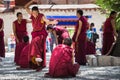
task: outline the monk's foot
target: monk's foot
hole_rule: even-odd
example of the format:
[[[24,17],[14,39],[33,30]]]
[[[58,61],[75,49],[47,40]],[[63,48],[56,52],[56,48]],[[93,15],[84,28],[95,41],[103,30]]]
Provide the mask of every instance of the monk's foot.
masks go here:
[[[20,70],[30,70],[30,68],[26,68],[18,67],[15,69]]]
[[[16,70],[23,70],[23,68],[19,67],[17,67]]]
[[[79,63],[81,64],[79,65],[86,66],[86,63]]]
[[[44,76],[45,77],[50,77],[49,73],[45,73]]]
[[[38,72],[42,70],[44,68],[40,67],[36,69],[36,72]]]

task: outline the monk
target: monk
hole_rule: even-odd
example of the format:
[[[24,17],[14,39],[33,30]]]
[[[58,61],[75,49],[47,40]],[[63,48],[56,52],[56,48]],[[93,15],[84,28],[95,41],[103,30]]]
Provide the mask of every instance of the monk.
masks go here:
[[[4,38],[4,30],[3,32],[4,26],[3,19],[0,18],[0,60],[2,60],[1,57],[4,58],[5,56],[5,51]]]
[[[88,24],[87,26],[88,23],[86,19],[83,15],[83,11],[81,10],[77,10],[77,15],[79,19],[78,18],[77,24],[75,28],[75,31],[73,36],[72,39],[74,44],[75,42],[75,47],[74,45],[75,51],[75,61],[79,63],[81,65],[86,65],[86,56],[85,58],[86,52],[86,34],[87,28]]]
[[[63,43],[64,44],[60,44],[53,50],[49,65],[49,72],[45,74],[46,77],[50,76],[48,77],[63,77],[61,78],[66,77],[75,77],[78,71],[80,66],[78,66],[80,65],[76,63],[75,65],[74,62],[74,55],[73,57],[74,53],[73,55],[73,49],[70,47],[72,43],[72,40],[70,38],[66,38]]]
[[[90,27],[88,27],[88,29],[86,33],[87,33],[87,40],[86,51],[86,55],[96,54],[95,44],[91,41],[92,35],[92,30],[91,32]]]
[[[27,33],[27,29],[26,24],[29,22],[31,22],[25,19],[24,20],[21,12],[18,12],[17,15],[17,21],[16,19],[13,23],[13,32],[15,36],[16,42],[15,54],[14,61],[16,64],[17,65],[19,61],[18,58],[19,58],[19,54],[18,53],[22,51],[19,51],[19,47],[22,47],[18,45],[20,44],[18,43],[20,43],[24,40],[22,40],[24,36],[25,36],[29,35]],[[17,50],[17,48],[18,48],[18,49]]]
[[[30,55],[29,54],[29,45],[30,47],[29,42],[29,37],[28,36],[24,36],[23,39],[24,42],[22,44],[24,47],[21,52],[19,60],[19,65],[20,67],[18,68],[25,68],[23,69],[29,68]]]
[[[104,23],[104,26],[103,26],[103,47],[102,47],[102,55],[106,55],[110,49],[113,43],[115,42],[115,38],[117,38],[118,35],[115,28],[115,18],[116,18],[117,12],[114,11],[111,11],[109,18],[106,19],[105,23]],[[114,38],[114,37],[116,37]]]
[[[31,11],[29,8],[29,6],[33,3],[38,1],[36,0],[32,0],[26,4],[25,7],[26,11],[31,15],[30,19],[32,20],[32,24],[33,30],[31,34],[32,34],[32,39],[30,47],[30,52],[29,50],[30,56],[31,59],[38,58],[40,59],[37,61],[42,61],[37,63],[40,63],[38,65],[42,68],[44,68],[46,65],[46,47],[45,49],[46,45],[45,44],[47,35],[48,35],[45,29],[45,25],[53,24],[57,24],[57,21],[49,21],[49,20],[45,18],[44,14],[40,13],[38,7],[34,6],[34,8],[33,6]]]
[[[64,39],[67,38],[69,38],[70,37],[68,32],[65,28],[59,27],[57,27],[53,28],[52,26],[48,26],[47,28],[48,32],[54,33],[52,34],[54,35],[56,40],[56,44],[62,44]]]

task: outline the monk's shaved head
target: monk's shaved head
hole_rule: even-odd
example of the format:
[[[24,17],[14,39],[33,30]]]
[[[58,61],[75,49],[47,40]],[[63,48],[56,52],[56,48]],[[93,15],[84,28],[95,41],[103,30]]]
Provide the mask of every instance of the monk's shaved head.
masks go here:
[[[70,46],[71,46],[72,42],[72,39],[71,38],[68,38],[64,39],[64,44]]]

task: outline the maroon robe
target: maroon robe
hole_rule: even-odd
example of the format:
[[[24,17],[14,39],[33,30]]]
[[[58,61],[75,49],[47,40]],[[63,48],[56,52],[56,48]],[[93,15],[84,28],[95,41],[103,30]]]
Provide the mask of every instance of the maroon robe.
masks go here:
[[[22,42],[21,42],[17,44],[16,43],[16,48],[15,53],[14,62],[17,64],[15,65],[19,65],[19,61],[21,53],[23,49],[27,44],[26,44]]]
[[[78,71],[80,66],[78,65],[80,64],[73,64],[72,61],[72,53],[73,49],[66,45],[61,44],[59,45],[53,50],[49,65],[49,73],[48,74],[52,77],[62,77],[75,76],[76,75]]]
[[[0,57],[5,57],[5,51],[4,38],[4,31],[2,31],[4,30],[0,31]],[[0,29],[1,29],[3,24],[3,20],[1,18],[0,20]]]
[[[75,31],[72,39],[73,41],[74,42],[75,42],[75,61],[79,63],[81,65],[85,65],[86,63],[86,55],[85,57],[86,53],[86,38],[87,24],[87,19],[86,21],[85,17],[81,16],[79,19],[75,28]],[[77,42],[76,43],[75,40],[76,38],[79,26],[79,20],[83,21],[82,22],[82,26],[80,34],[79,34]]]
[[[95,44],[93,42],[89,41],[87,41],[86,51],[86,55],[96,54]]]
[[[30,46],[30,56],[33,57],[33,56],[38,58],[42,58],[43,59],[42,64],[41,66],[44,67],[46,66],[46,43],[45,45],[46,41],[46,38],[48,34],[47,33],[45,29],[45,23],[46,22],[42,21],[42,17],[45,15],[42,14],[40,12],[36,18],[33,16],[31,16],[33,28],[32,36],[32,40]]]
[[[114,39],[114,35],[113,28],[111,22],[112,18],[110,17],[107,19],[106,20],[104,24],[104,26],[103,30],[104,28],[103,33],[103,44],[102,51],[102,55],[106,55],[110,49],[112,45],[115,40]]]
[[[22,19],[21,23],[18,23],[18,20],[17,20],[13,22],[15,25],[16,31],[16,35],[19,41],[19,43],[16,42],[15,55],[14,61],[18,66],[20,54],[23,47],[21,44],[23,41],[23,37],[26,36],[27,36],[27,31],[26,27],[27,21],[24,19]]]
[[[21,54],[20,55],[19,62],[19,66],[22,68],[29,68],[30,55],[28,51],[29,51],[29,49],[30,45],[26,43],[25,44],[24,42],[25,46],[22,50]]]
[[[23,37],[26,36],[27,36],[27,30],[26,26],[27,22],[26,19],[22,19],[21,23],[18,23],[18,20],[15,20],[13,23],[15,24],[17,39],[18,37],[19,42],[22,42]]]
[[[59,27],[55,27],[54,30],[56,33],[58,37],[58,44],[62,44],[62,42],[65,38],[69,38],[70,37],[68,31],[66,29]]]

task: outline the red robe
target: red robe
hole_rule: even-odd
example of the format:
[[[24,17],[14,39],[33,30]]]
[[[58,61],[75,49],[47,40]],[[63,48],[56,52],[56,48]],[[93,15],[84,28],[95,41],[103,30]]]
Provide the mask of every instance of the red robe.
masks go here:
[[[41,66],[44,67],[46,66],[46,43],[45,45],[46,41],[47,33],[45,29],[45,23],[46,22],[42,21],[42,18],[44,15],[40,13],[39,14],[36,18],[33,16],[31,16],[33,28],[32,36],[32,40],[30,45],[30,49],[29,53],[30,51],[30,56],[33,57],[34,56],[35,57],[42,58],[43,59],[42,64]]]
[[[95,44],[93,42],[89,41],[87,41],[86,51],[86,55],[95,54],[96,54]]]
[[[22,51],[20,55],[19,62],[19,66],[22,68],[29,68],[30,55],[28,51],[29,51],[29,49],[30,45],[26,43],[23,44],[27,45],[22,49]]]
[[[79,69],[79,64],[72,64],[72,48],[71,48],[68,46],[62,44],[60,45],[59,45],[53,50],[49,65],[49,75],[52,77],[62,77],[75,76],[77,73]]]
[[[14,62],[17,64],[15,65],[19,65],[20,56],[23,49],[27,44],[26,44],[22,42],[17,44],[16,43],[16,48],[15,53]]]
[[[15,25],[17,38],[19,39],[19,42],[22,42],[23,37],[27,35],[27,30],[26,26],[27,22],[25,19],[22,19],[21,23],[18,23],[18,20],[16,20],[13,22]]]
[[[70,37],[68,31],[66,29],[59,27],[55,27],[54,29],[58,37],[58,44],[62,44],[62,42],[65,38],[69,38]]]
[[[104,26],[103,30],[104,28],[103,33],[103,44],[102,51],[102,55],[106,55],[110,49],[112,45],[115,40],[114,39],[114,34],[111,22],[112,18],[111,17],[107,19],[104,24]]]
[[[25,19],[22,19],[21,23],[18,23],[18,20],[15,20],[13,23],[15,24],[16,32],[17,37],[19,41],[19,43],[16,42],[15,55],[14,61],[18,66],[20,54],[23,47],[21,44],[23,41],[23,37],[26,36],[27,36],[27,32],[26,25],[27,23]]]
[[[4,38],[4,31],[0,31],[0,57],[5,57],[5,51]],[[0,19],[0,30],[2,27],[3,21],[4,20]]]
[[[74,42],[75,42],[75,61],[79,63],[81,65],[85,65],[86,63],[86,55],[85,57],[86,53],[86,43],[87,45],[86,40],[86,34],[88,22],[87,21],[85,18],[86,17],[81,16],[83,17],[80,17],[75,28],[75,31],[72,39],[73,41]],[[82,22],[82,26],[80,34],[79,34],[77,42],[76,43],[75,41],[78,30],[79,26],[79,20],[83,21]]]

